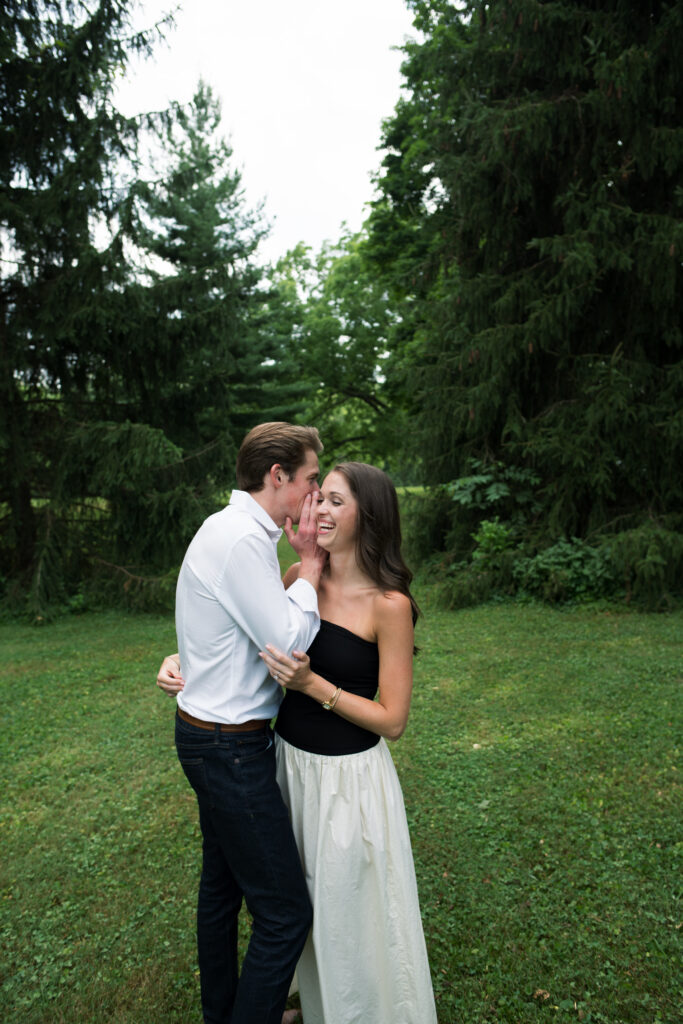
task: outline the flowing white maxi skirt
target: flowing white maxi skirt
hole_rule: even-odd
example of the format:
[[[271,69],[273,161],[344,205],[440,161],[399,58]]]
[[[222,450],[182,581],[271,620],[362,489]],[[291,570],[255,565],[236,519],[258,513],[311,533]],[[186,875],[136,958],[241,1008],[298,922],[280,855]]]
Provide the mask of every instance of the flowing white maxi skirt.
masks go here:
[[[371,749],[357,754],[334,756],[312,754],[292,746],[277,736],[277,779],[289,811],[314,910],[313,926],[297,968],[297,973],[304,1024],[436,1024],[437,1019],[420,913],[415,873],[403,798],[396,770],[384,738]]]

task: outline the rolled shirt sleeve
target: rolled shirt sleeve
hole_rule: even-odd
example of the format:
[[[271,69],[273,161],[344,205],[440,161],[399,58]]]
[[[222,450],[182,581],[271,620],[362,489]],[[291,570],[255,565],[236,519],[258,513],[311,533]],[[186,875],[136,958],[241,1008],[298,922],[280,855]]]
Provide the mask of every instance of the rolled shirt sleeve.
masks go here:
[[[297,580],[285,591],[281,581],[274,546],[266,535],[251,534],[243,538],[234,547],[217,593],[218,600],[258,649],[262,651],[269,642],[288,654],[294,649],[307,650],[318,631],[320,623],[315,589],[306,580]]]
[[[176,630],[185,686],[176,700],[182,709],[202,720],[238,724],[253,718],[268,719],[276,715],[284,692],[268,672],[258,653],[269,643],[290,654],[293,649],[307,650],[317,634],[320,622],[315,587],[300,579],[285,591],[280,576],[276,545],[281,531],[248,494],[234,491],[230,505],[207,519],[192,540],[180,569],[176,597]]]

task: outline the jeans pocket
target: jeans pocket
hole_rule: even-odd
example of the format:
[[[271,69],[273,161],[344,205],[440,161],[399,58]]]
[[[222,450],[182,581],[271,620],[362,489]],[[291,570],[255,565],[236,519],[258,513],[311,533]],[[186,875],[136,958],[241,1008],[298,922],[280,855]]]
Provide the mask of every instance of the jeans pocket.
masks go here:
[[[244,738],[240,738],[235,745],[235,758],[234,763],[244,765],[261,757],[269,752],[273,746],[273,738],[270,730],[265,730]]]
[[[214,806],[208,782],[205,763],[203,758],[195,756],[187,756],[178,750],[178,757],[186,777],[189,783],[197,795],[198,799],[212,807]]]

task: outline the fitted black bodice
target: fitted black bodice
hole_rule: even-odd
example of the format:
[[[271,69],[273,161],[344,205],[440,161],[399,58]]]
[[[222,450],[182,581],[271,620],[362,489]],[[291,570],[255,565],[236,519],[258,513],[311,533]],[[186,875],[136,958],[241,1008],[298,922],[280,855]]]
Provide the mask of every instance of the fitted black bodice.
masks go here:
[[[333,711],[326,710],[315,700],[299,692],[291,690],[286,693],[277,718],[276,731],[288,743],[312,753],[334,755],[356,753],[370,748],[379,742],[379,736],[344,719]],[[374,698],[378,688],[379,654],[377,645],[342,627],[322,619],[320,629],[308,651],[312,671],[344,690],[370,699]]]

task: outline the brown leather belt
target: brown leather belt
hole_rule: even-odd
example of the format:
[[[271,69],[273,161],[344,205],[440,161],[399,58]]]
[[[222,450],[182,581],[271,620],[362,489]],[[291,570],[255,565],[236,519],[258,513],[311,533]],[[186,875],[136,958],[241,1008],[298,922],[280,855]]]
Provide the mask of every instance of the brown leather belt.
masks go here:
[[[199,728],[211,731],[214,731],[217,725],[219,726],[219,731],[225,733],[230,733],[254,731],[267,728],[270,720],[260,720],[254,719],[238,724],[230,724],[210,722],[196,718],[179,707],[177,709],[178,715],[187,723]]]

